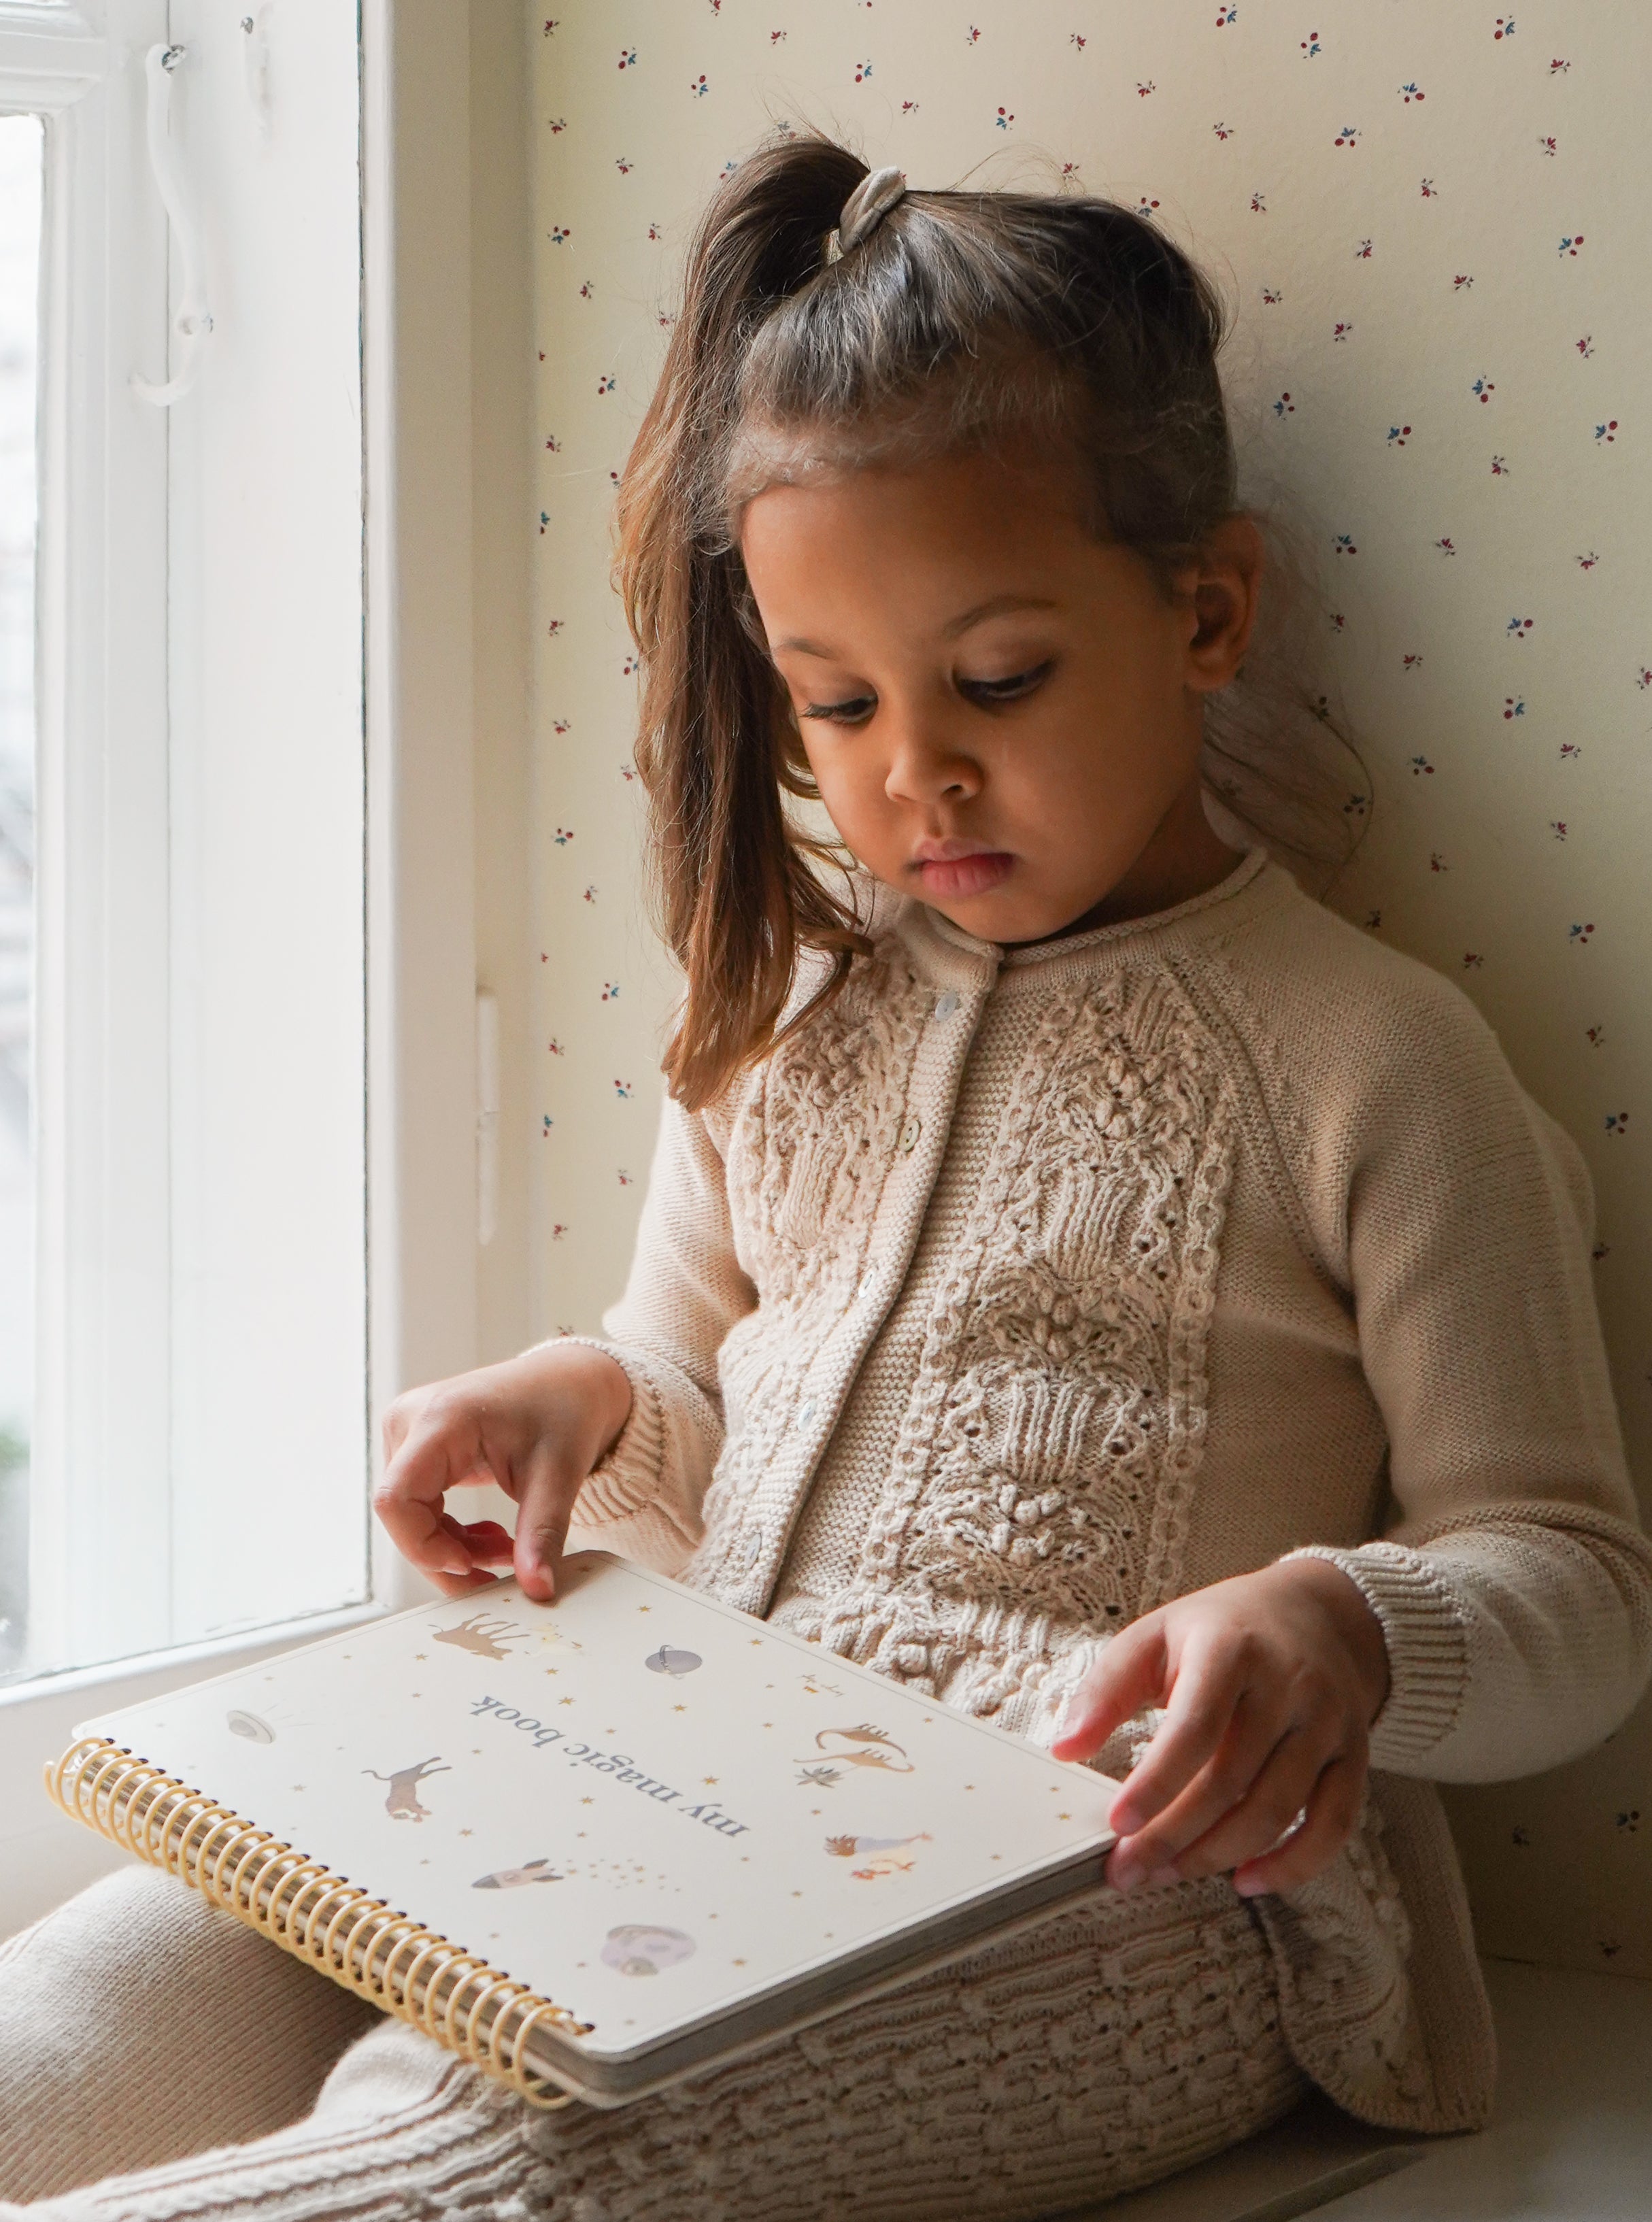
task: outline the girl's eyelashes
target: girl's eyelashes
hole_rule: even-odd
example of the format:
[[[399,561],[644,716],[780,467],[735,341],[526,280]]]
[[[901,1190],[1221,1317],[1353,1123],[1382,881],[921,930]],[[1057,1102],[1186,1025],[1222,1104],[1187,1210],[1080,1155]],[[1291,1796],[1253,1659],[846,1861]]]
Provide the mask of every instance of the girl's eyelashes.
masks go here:
[[[876,697],[866,694],[834,704],[806,703],[799,711],[800,717],[817,721],[851,724],[864,723],[876,706]]]
[[[1042,663],[1026,671],[1000,679],[958,681],[959,691],[970,700],[992,704],[1015,700],[1033,692],[1049,675],[1054,667],[1054,658],[1048,658]]]
[[[969,700],[989,706],[1015,701],[1033,692],[1053,670],[1055,659],[1051,657],[1040,664],[1022,672],[992,680],[958,680],[958,689]],[[876,697],[870,694],[854,697],[832,704],[807,703],[800,707],[799,716],[811,720],[850,725],[864,724],[876,707]]]

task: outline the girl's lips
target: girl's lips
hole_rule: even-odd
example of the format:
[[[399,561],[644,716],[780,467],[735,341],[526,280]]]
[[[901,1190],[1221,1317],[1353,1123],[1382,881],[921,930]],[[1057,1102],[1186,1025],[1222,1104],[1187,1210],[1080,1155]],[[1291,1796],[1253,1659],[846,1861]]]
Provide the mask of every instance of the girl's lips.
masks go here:
[[[958,898],[977,895],[1001,885],[1012,866],[1014,858],[1007,852],[982,852],[947,861],[927,860],[917,866],[924,888],[927,894]]]

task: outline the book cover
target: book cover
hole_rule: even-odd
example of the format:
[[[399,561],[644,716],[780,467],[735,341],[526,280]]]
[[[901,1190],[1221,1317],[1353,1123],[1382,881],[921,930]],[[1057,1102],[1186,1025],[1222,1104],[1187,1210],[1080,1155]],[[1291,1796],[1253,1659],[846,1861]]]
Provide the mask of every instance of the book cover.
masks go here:
[[[918,1953],[1098,1882],[1115,1783],[657,1575],[600,1552],[565,1560],[555,1603],[536,1604],[513,1581],[415,1608],[144,1704],[90,1718],[77,1733],[107,1739],[587,2024],[584,2035],[556,2037],[550,2054],[583,2095],[618,2097],[770,2028]]]

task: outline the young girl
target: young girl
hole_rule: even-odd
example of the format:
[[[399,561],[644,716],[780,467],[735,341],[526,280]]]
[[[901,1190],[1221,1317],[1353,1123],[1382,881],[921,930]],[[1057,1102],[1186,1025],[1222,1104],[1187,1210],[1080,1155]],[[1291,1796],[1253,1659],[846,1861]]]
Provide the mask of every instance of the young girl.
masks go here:
[[[13,2197],[162,2158],[172,2163],[36,2207],[51,2218],[483,2213],[644,2219],[1036,2217],[1162,2176],[1261,2128],[1315,2083],[1366,2122],[1442,2131],[1486,2119],[1493,2049],[1460,1877],[1433,1785],[1544,1769],[1588,1748],[1627,1714],[1652,1659],[1652,1558],[1635,1522],[1590,1287],[1588,1183],[1576,1150],[1516,1083],[1492,1035],[1458,990],[1320,908],[1260,847],[1230,847],[1206,812],[1207,700],[1236,680],[1264,591],[1262,541],[1236,504],[1212,292],[1153,228],[1104,201],[912,191],[825,140],[793,140],[748,159],[705,217],[663,379],[625,474],[620,570],[647,679],[639,748],[665,931],[686,975],[653,1172],[628,1285],[604,1326],[396,1400],[378,1510],[402,1549],[451,1594],[505,1565],[548,1598],[566,1536],[629,1554],[947,1703],[1128,1777],[1106,1892],[1024,1936],[622,2112],[539,2115],[399,2023],[360,2036],[292,2124],[366,2010],[160,1878],[103,1885],[22,1939],[5,1970],[1,2054]],[[838,893],[782,801],[816,792],[856,866]],[[518,1503],[515,1539],[443,1509],[455,1485],[494,1478]],[[187,2065],[149,2055],[188,1987]],[[53,2012],[90,2063],[38,2068]],[[148,2012],[120,2005],[141,1954]]]

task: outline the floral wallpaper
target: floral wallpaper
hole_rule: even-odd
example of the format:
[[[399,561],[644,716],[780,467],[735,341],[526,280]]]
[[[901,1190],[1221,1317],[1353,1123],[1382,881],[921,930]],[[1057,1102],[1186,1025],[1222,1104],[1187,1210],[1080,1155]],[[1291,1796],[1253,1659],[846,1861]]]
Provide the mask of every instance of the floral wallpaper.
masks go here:
[[[1652,16],[1630,0],[1493,9],[1473,0],[558,0],[530,12],[537,150],[537,820],[540,977],[537,1228],[542,1330],[590,1329],[622,1282],[651,1152],[669,975],[638,901],[640,794],[629,753],[635,667],[608,579],[610,494],[660,359],[682,249],[708,189],[768,128],[807,118],[920,184],[1073,184],[1145,211],[1206,265],[1237,312],[1225,367],[1248,496],[1284,495],[1307,523],[1325,602],[1319,685],[1353,721],[1371,770],[1346,807],[1366,822],[1363,849],[1331,899],[1351,919],[1460,981],[1496,1027],[1523,1081],[1584,1145],[1598,1188],[1598,1280],[1631,1455],[1652,1479],[1652,1014],[1639,968],[1652,948],[1652,622],[1645,596],[1644,519],[1652,507],[1643,361],[1652,202],[1624,187],[1643,167],[1643,88],[1652,79]],[[1558,1774],[1451,1796],[1489,1949],[1652,1976],[1652,1715],[1643,1712],[1599,1753]]]

